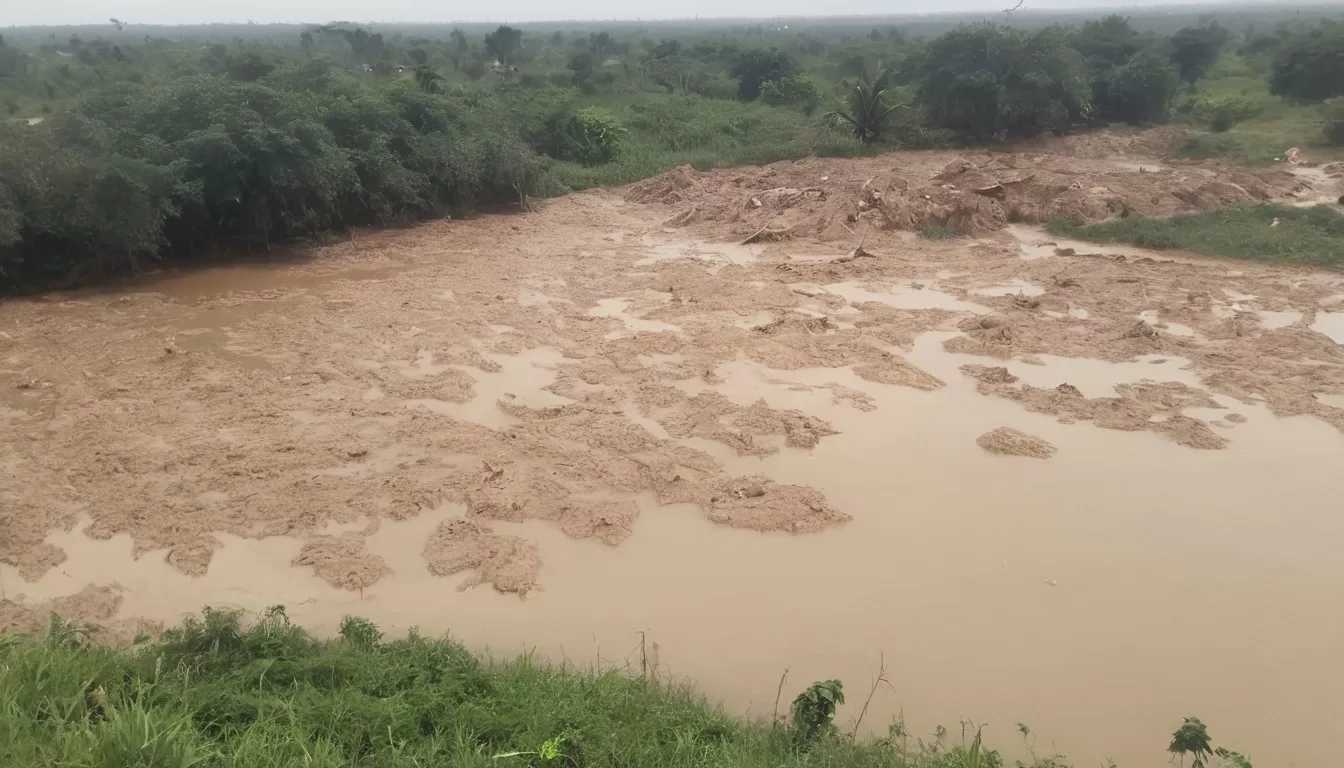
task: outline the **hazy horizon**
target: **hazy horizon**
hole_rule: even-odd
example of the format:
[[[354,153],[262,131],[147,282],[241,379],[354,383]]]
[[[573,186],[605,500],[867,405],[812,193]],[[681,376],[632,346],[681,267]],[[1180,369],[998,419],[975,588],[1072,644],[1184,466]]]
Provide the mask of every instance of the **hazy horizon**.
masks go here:
[[[171,3],[166,0],[122,0],[97,6],[84,0],[49,0],[41,4],[7,2],[0,10],[0,26],[53,26],[106,24],[111,16],[131,24],[166,25],[223,23],[323,23],[335,20],[381,23],[439,23],[591,21],[635,20],[734,19],[808,17],[935,15],[963,13],[999,13],[1017,0],[925,0],[896,7],[876,0],[852,0],[824,5],[824,12],[818,13],[816,4],[799,0],[742,0],[729,6],[712,0],[693,0],[669,5],[666,13],[630,14],[630,4],[616,0],[581,0],[561,6],[540,0],[509,0],[476,6],[466,12],[423,0],[379,0],[375,2],[352,0],[240,0],[225,7],[216,5]],[[1028,0],[1021,11],[1151,10],[1162,7],[1221,6],[1267,7],[1275,5],[1298,6],[1332,4],[1322,0],[1285,3],[1270,2],[1232,3],[1221,0]]]

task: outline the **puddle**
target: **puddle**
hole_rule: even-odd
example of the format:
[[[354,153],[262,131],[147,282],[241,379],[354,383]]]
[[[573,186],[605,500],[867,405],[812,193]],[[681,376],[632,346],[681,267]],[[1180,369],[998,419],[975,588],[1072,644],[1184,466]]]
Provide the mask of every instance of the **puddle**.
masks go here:
[[[939,290],[936,281],[924,283],[896,283],[888,290],[880,292],[871,291],[863,287],[861,283],[854,281],[825,285],[825,291],[841,296],[851,303],[878,302],[900,309],[941,309],[971,312],[977,314],[988,314],[993,311],[985,306],[961,300],[952,295]],[[924,286],[916,289],[916,284]]]
[[[1194,329],[1187,325],[1161,320],[1158,310],[1146,310],[1136,315],[1139,319],[1152,326],[1159,327],[1165,332],[1173,336],[1193,337],[1197,335]]]
[[[665,261],[684,259],[708,262],[719,267],[730,265],[744,265],[754,263],[765,249],[764,245],[744,245],[733,243],[715,243],[704,241],[695,241],[671,243],[654,243],[645,237],[642,248],[651,254],[634,262],[634,267],[645,266]]]
[[[615,331],[606,335],[606,339],[613,339],[639,332],[661,332],[665,331],[680,332],[682,328],[665,322],[640,318],[630,314],[629,309],[632,300],[628,298],[609,298],[598,300],[596,308],[588,310],[587,315],[598,317],[607,317],[619,319],[624,323],[628,332]]]
[[[1335,343],[1344,345],[1344,312],[1331,312],[1317,311],[1314,322],[1308,327],[1312,330],[1331,338]]]
[[[528,407],[537,408],[568,404],[572,401],[545,390],[556,378],[555,368],[564,358],[558,349],[541,347],[529,350],[518,355],[485,355],[503,366],[500,372],[488,373],[475,368],[457,367],[475,379],[472,399],[465,404],[435,399],[416,399],[404,401],[410,406],[422,407],[453,418],[476,423],[494,429],[500,429],[520,422],[503,411],[496,404],[501,400]]]
[[[1317,401],[1325,405],[1335,408],[1344,409],[1344,394],[1327,394],[1317,393],[1314,396]]]
[[[996,297],[997,296],[1038,296],[1045,293],[1045,289],[1024,280],[1016,279],[1006,283],[992,286],[972,288],[969,292],[976,295]]]
[[[188,352],[209,354],[232,362],[247,370],[272,370],[272,360],[285,359],[285,355],[266,356],[241,352],[230,346],[230,336],[222,332],[205,329],[180,332],[173,339],[177,347]]]
[[[1146,355],[1127,362],[1115,363],[1089,358],[1065,357],[1043,354],[1033,356],[1040,364],[1030,364],[1017,360],[992,360],[971,355],[949,354],[941,350],[943,341],[959,334],[955,332],[933,332],[920,335],[908,358],[918,366],[929,371],[946,380],[950,377],[966,379],[959,369],[962,364],[1002,365],[1025,384],[1042,388],[1053,388],[1063,383],[1072,384],[1088,398],[1116,397],[1116,384],[1131,384],[1147,380],[1161,382],[1180,382],[1196,388],[1203,388],[1188,359],[1182,357],[1161,355]]]
[[[1260,321],[1260,326],[1266,330],[1274,330],[1290,326],[1301,321],[1303,317],[1303,313],[1299,311],[1281,311],[1259,310],[1255,311]]]

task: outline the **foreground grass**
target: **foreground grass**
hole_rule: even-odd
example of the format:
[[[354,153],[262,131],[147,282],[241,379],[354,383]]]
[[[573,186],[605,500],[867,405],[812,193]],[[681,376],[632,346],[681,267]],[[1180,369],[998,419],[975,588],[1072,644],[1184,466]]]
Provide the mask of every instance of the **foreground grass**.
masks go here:
[[[451,641],[410,638],[385,643],[374,626],[360,619],[346,619],[339,639],[320,643],[289,623],[281,609],[272,609],[252,629],[241,629],[238,614],[211,612],[166,634],[163,642],[120,651],[88,646],[80,630],[58,622],[41,642],[20,636],[0,637],[0,766],[288,768],[292,766],[569,766],[730,766],[784,768],[791,766],[909,766],[913,768],[995,768],[1003,763],[997,752],[979,752],[978,742],[950,747],[901,737],[858,744],[826,725],[816,738],[803,740],[795,728],[743,721],[716,709],[686,687],[643,681],[622,674],[561,670],[525,656],[506,662],[484,662]],[[1051,759],[1036,764],[1042,768],[1061,768]]]
[[[1182,249],[1200,253],[1273,262],[1290,262],[1329,266],[1344,266],[1344,215],[1326,205],[1304,208],[1276,205],[1239,205],[1204,213],[1180,215],[1168,218],[1133,217],[1084,226],[1063,220],[1052,220],[1046,227],[1053,234],[1102,243],[1126,243],[1153,249]],[[1276,218],[1279,226],[1271,226]]]

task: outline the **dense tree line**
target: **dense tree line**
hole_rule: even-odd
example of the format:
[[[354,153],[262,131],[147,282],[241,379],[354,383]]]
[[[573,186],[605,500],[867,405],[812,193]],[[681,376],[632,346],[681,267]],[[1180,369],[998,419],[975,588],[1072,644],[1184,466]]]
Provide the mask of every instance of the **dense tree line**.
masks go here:
[[[21,47],[0,38],[0,104],[11,114],[40,101],[45,119],[0,122],[0,287],[59,284],[135,268],[164,255],[189,256],[221,248],[259,248],[328,230],[433,217],[491,202],[518,202],[559,188],[548,171],[554,161],[592,168],[617,161],[641,138],[654,135],[667,146],[714,146],[714,130],[748,134],[750,122],[711,126],[672,126],[655,119],[618,120],[603,100],[753,102],[808,115],[828,103],[823,123],[864,143],[931,144],[951,138],[990,142],[1115,122],[1154,123],[1170,119],[1179,93],[1197,95],[1199,81],[1236,36],[1212,20],[1167,35],[1138,30],[1126,17],[1110,16],[1071,27],[1020,28],[988,23],[958,26],[936,37],[915,37],[894,26],[834,38],[810,31],[764,41],[759,25],[727,35],[656,39],[601,31],[535,33],[504,25],[482,34],[388,35],[341,23],[309,28],[285,45],[261,38],[199,46],[152,38],[130,43],[123,24],[106,38],[47,40]],[[1326,22],[1243,35],[1239,55],[1263,59],[1273,93],[1302,102],[1344,97],[1344,22]],[[1217,131],[1245,118],[1247,105],[1234,98],[1198,96],[1198,114]],[[1344,101],[1327,103],[1327,133],[1344,142]]]
[[[0,280],[13,284],[52,284],[135,267],[166,252],[189,255],[227,243],[262,249],[292,237],[331,229],[425,218],[491,201],[517,201],[542,191],[543,163],[487,95],[430,94],[403,80],[384,86],[365,84],[336,72],[322,62],[290,62],[258,76],[262,68],[225,66],[225,76],[195,75],[152,85],[125,84],[86,96],[76,107],[37,126],[0,126]]]

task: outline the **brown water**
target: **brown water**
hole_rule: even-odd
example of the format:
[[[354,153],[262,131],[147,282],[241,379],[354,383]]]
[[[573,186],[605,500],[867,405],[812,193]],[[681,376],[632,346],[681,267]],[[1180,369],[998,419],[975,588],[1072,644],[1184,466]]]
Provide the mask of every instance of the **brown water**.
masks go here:
[[[737,403],[800,409],[830,421],[841,432],[808,451],[786,448],[766,459],[742,458],[718,443],[689,439],[733,471],[816,487],[854,520],[818,535],[764,534],[710,525],[694,506],[660,506],[643,495],[634,535],[618,547],[567,538],[549,523],[493,526],[539,542],[543,589],[521,600],[482,588],[457,592],[465,577],[430,576],[420,552],[439,520],[463,512],[450,504],[403,522],[385,521],[368,543],[396,572],[361,594],[339,590],[290,563],[302,544],[297,538],[243,539],[225,534],[207,574],[194,580],[171,568],[156,551],[133,560],[129,535],[96,542],[76,530],[49,537],[70,556],[37,583],[23,583],[14,568],[0,566],[8,592],[46,599],[114,579],[126,588],[123,613],[173,622],[211,602],[253,610],[282,602],[297,621],[319,633],[333,633],[344,614],[366,615],[389,632],[450,632],[471,646],[509,654],[527,649],[582,665],[637,665],[640,631],[655,645],[659,676],[689,679],[732,710],[769,717],[781,672],[788,670],[785,700],[813,679],[841,678],[851,697],[841,719],[853,717],[882,658],[895,690],[879,690],[865,722],[880,731],[901,712],[916,734],[966,719],[986,724],[994,745],[1011,747],[1019,721],[1083,766],[1112,757],[1124,766],[1161,765],[1168,735],[1183,716],[1198,715],[1234,746],[1278,766],[1326,765],[1336,751],[1327,737],[1344,725],[1344,568],[1338,478],[1344,475],[1344,434],[1313,418],[1273,418],[1266,409],[1218,399],[1248,421],[1228,427],[1236,438],[1225,451],[1195,451],[1151,433],[1109,431],[1026,412],[1016,402],[979,395],[957,367],[983,359],[943,352],[944,332],[920,335],[909,361],[948,383],[935,392],[872,384],[843,369],[770,370],[744,360],[720,366],[718,390]],[[537,407],[567,402],[542,388],[552,381],[561,353],[544,347],[508,359],[495,375],[476,372],[476,397],[464,405],[428,399],[406,403],[497,428],[513,422],[493,404],[506,396]],[[1041,355],[1040,364],[1006,363],[1025,383],[1046,387],[1068,380],[1089,397],[1112,396],[1115,384],[1150,379],[1200,383],[1181,358],[1166,356],[1119,364]],[[1051,441],[1060,451],[1049,462],[992,455],[975,446],[976,436],[1007,425]],[[879,295],[849,282],[827,287],[853,300],[985,311],[934,289],[900,284]],[[227,318],[185,320],[176,343],[263,367],[267,359],[231,348]],[[274,275],[256,285],[201,276],[162,288],[181,299],[219,294],[219,279],[233,292],[275,288]],[[610,297],[590,314],[621,319],[630,333],[668,328],[631,314],[629,297]],[[879,408],[870,414],[832,403],[830,391],[795,386],[841,384],[872,396]],[[403,366],[408,379],[435,364],[419,358]],[[352,276],[347,271],[300,284],[301,289]],[[1215,420],[1229,411],[1190,412]],[[664,437],[655,421],[639,422]]]
[[[661,507],[643,496],[635,536],[618,548],[568,539],[548,524],[496,525],[540,542],[544,590],[522,601],[486,590],[453,591],[459,580],[430,576],[419,555],[425,540],[451,506],[406,522],[386,522],[369,543],[397,572],[359,597],[288,565],[301,543],[295,539],[246,540],[228,536],[205,577],[185,578],[153,553],[132,561],[128,535],[100,543],[75,532],[51,537],[71,558],[39,583],[21,587],[32,597],[61,595],[113,575],[127,590],[125,612],[173,622],[208,601],[252,609],[277,602],[317,632],[332,632],[345,613],[365,614],[389,631],[451,632],[471,645],[507,654],[529,648],[580,664],[624,665],[642,630],[657,644],[661,675],[693,678],[708,695],[737,710],[768,716],[780,672],[789,668],[789,691],[818,678],[841,677],[857,700],[883,656],[896,691],[880,691],[867,722],[880,726],[901,711],[918,732],[965,718],[988,723],[1000,744],[1009,740],[1015,720],[1027,723],[1083,765],[1111,756],[1128,766],[1159,764],[1164,737],[1184,715],[1197,714],[1253,754],[1275,755],[1282,765],[1312,765],[1322,756],[1304,735],[1332,733],[1344,716],[1344,612],[1338,611],[1344,583],[1337,551],[1344,523],[1336,513],[1344,436],[1309,418],[1280,420],[1252,408],[1227,451],[1192,451],[1151,435],[1066,426],[1002,400],[980,397],[954,369],[965,360],[941,351],[938,334],[925,334],[910,359],[950,384],[933,393],[869,384],[843,370],[770,371],[745,362],[723,366],[721,392],[746,405],[758,398],[823,416],[843,431],[809,452],[789,449],[764,460],[740,458],[716,443],[691,440],[736,470],[816,486],[855,520],[816,537],[764,534],[713,527],[692,507]],[[1098,395],[1116,382],[1164,376],[1189,381],[1176,360],[1160,366],[1048,358],[1045,366],[1011,365],[1013,372],[1047,382],[1063,377]],[[988,455],[975,446],[975,436],[1005,424],[1054,442],[1060,454],[1048,462]],[[501,386],[482,385],[480,408],[507,392],[537,398],[554,357],[542,351],[497,375]],[[787,382],[842,384],[872,394],[880,409],[871,415],[832,405],[826,392],[791,391]],[[531,394],[519,386],[528,370],[536,371]],[[4,568],[11,591],[20,580]],[[473,418],[472,404],[455,415]]]

